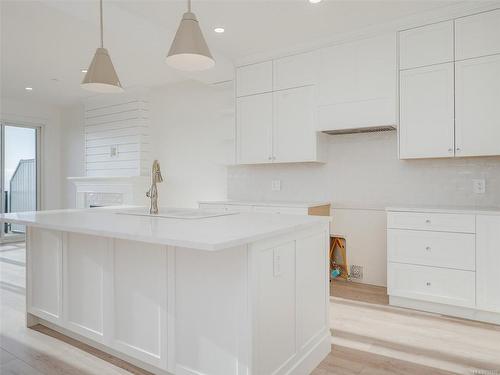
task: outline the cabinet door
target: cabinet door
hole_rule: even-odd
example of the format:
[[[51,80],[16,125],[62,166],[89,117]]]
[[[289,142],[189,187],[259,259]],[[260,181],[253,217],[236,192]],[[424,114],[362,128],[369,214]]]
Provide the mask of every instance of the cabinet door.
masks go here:
[[[274,90],[279,90],[315,84],[318,65],[318,54],[314,52],[307,53],[290,56],[279,59],[273,61],[274,83]]]
[[[454,73],[453,63],[449,63],[402,71],[400,73],[400,158],[416,158],[449,157],[454,156]]]
[[[268,61],[264,62],[240,67],[236,69],[236,91],[238,97],[268,92],[272,91],[273,79],[273,68],[272,61]]]
[[[476,303],[478,309],[500,313],[500,271],[499,273],[500,265],[500,216],[494,216],[478,215],[476,219],[477,230],[476,235]]]
[[[457,62],[455,66],[455,79],[456,91],[455,95],[456,111],[456,156],[463,156],[500,155],[500,59],[500,55],[484,57]]]
[[[27,239],[27,308],[28,312],[51,322],[59,324],[62,317],[62,233],[43,229],[29,228]]]
[[[314,128],[314,88],[310,86],[305,87],[280,91],[274,93],[274,104],[275,108],[274,115],[273,140],[274,162],[280,162],[311,161],[315,160],[316,142],[316,132]]]
[[[99,342],[104,341],[104,332],[106,327],[104,322],[109,309],[107,297],[110,277],[108,244],[109,240],[105,238],[74,233],[66,233],[64,244],[64,303],[65,317],[67,328]]]
[[[500,53],[500,9],[460,18],[455,21],[455,59],[459,60]]]
[[[159,245],[116,239],[113,254],[113,348],[124,353],[154,366],[165,369],[167,364],[167,249]]]
[[[403,31],[399,33],[400,69],[407,69],[442,63],[451,62],[454,60],[454,53],[453,48],[454,42],[453,21],[446,21]]]
[[[384,34],[375,37],[338,45],[322,49],[320,54],[319,85],[318,130],[334,130],[396,124],[396,96],[397,80],[396,57],[396,34]]]
[[[273,111],[273,93],[262,94],[239,98],[237,100],[237,128],[236,132],[237,142],[237,164],[265,163],[272,162],[272,133]]]

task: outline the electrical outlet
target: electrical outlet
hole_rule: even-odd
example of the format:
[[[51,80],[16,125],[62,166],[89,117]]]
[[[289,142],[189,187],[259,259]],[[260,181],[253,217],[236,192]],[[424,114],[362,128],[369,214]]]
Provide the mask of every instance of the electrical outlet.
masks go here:
[[[271,183],[271,187],[272,191],[280,191],[281,189],[281,181],[279,180],[272,180]]]
[[[351,265],[350,268],[350,278],[353,279],[362,280],[363,278],[363,266],[355,265]]]
[[[476,194],[484,194],[486,190],[486,184],[484,179],[474,179],[472,180],[473,186],[473,192]]]

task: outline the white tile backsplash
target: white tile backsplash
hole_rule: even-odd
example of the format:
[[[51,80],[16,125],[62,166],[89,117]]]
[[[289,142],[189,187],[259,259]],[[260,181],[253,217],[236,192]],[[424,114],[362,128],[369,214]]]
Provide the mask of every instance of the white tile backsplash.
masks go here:
[[[286,164],[243,166],[231,166],[228,172],[228,199],[263,200],[328,200],[338,207],[383,209],[387,206],[407,205],[492,206],[500,206],[500,157],[462,158],[411,160],[397,160],[397,136],[396,132],[330,136],[329,141],[329,155],[327,164]],[[486,179],[487,190],[485,194],[474,194],[472,179]],[[281,179],[281,191],[271,191],[271,180]]]

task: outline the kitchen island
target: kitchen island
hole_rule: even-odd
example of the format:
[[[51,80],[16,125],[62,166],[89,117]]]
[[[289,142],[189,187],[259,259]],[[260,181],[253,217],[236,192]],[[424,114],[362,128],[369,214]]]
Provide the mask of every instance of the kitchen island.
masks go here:
[[[96,208],[81,210],[63,210],[0,215],[0,221],[27,225],[27,325],[42,324],[157,374],[200,375],[232,375],[309,374],[330,351],[328,267],[329,219],[317,216],[240,213],[210,215],[196,210],[163,210],[163,217],[155,217],[122,208]]]

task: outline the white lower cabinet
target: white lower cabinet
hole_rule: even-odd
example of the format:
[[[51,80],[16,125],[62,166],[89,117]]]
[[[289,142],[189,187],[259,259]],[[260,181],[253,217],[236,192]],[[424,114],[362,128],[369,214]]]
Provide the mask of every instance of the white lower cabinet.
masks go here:
[[[483,310],[500,313],[500,220],[500,216],[477,215],[477,246],[476,259],[478,272],[476,277],[477,289],[477,307]]]
[[[257,328],[256,337],[259,344],[256,348],[256,361],[260,365],[256,370],[256,374],[273,374],[283,362],[295,354],[295,332],[291,332],[288,327],[296,325],[295,297],[295,242],[289,242],[275,247],[262,250],[256,258],[258,271],[257,280],[257,303],[256,310],[257,320],[261,322]]]
[[[325,315],[325,306],[328,302],[329,294],[324,278],[328,271],[327,250],[329,238],[325,233],[313,233],[297,240],[281,243],[268,247],[257,247],[253,249],[254,269],[258,270],[253,281],[256,295],[254,321],[259,322],[256,328],[254,347],[255,363],[259,364],[251,374],[286,374],[293,371],[288,364],[296,355],[312,350],[328,325],[329,317]],[[297,327],[294,333],[288,327]],[[326,249],[319,252],[315,249]]]
[[[443,268],[422,266],[389,262],[388,267],[388,294],[391,296],[398,296],[443,304],[447,304],[456,306],[475,307],[475,272]]]
[[[494,213],[487,215],[464,211],[459,213],[435,210],[418,212],[390,209],[387,215],[388,294],[392,305],[417,309],[500,324],[500,240],[500,214]]]
[[[115,240],[112,265],[113,271],[113,346],[117,349],[136,358],[160,368],[166,368],[166,344],[167,278],[167,250],[164,246],[121,240]],[[143,270],[148,270],[147,274]]]
[[[105,238],[73,233],[69,233],[64,236],[64,263],[63,272],[65,321],[67,325],[80,334],[100,342],[104,342],[104,320],[109,308],[109,301],[107,297],[110,279],[108,269],[110,249],[108,247],[109,241]]]
[[[40,317],[41,323],[88,343],[155,373],[218,375],[257,374],[303,374],[311,372],[331,350],[330,333],[328,327],[328,270],[329,226],[324,224],[218,251],[205,251],[66,232],[29,228],[27,244],[28,284],[27,310],[33,323]]]

